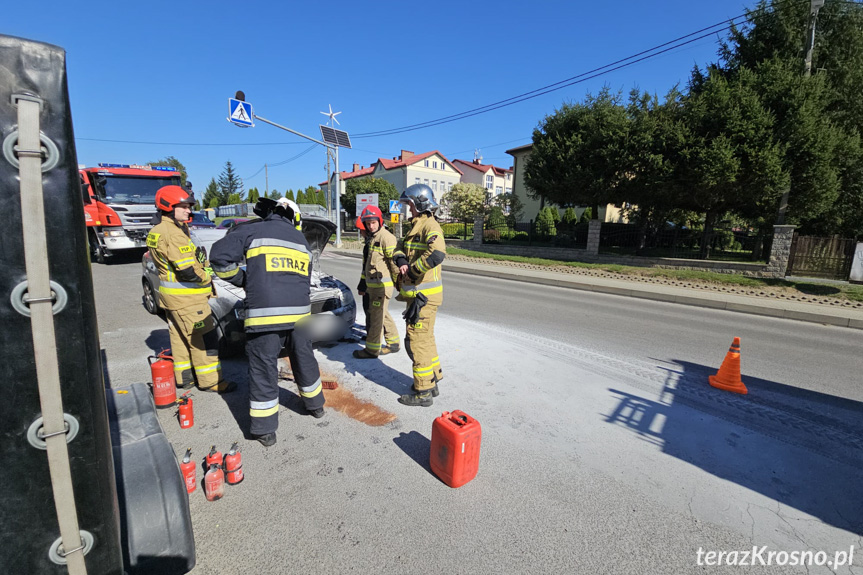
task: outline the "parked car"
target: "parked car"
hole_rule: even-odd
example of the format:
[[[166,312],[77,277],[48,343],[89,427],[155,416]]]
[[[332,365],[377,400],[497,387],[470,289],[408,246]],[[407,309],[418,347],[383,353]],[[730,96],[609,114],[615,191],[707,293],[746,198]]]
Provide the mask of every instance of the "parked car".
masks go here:
[[[351,289],[341,281],[321,269],[319,258],[336,226],[324,218],[307,216],[303,218],[303,232],[312,251],[311,303],[313,317],[318,326],[325,325],[326,329],[319,329],[313,337],[314,341],[335,341],[346,335],[353,327],[356,316],[356,304]],[[213,276],[217,296],[208,300],[216,318],[220,339],[219,352],[222,357],[242,354],[245,343],[244,321],[245,317],[244,301],[245,290]],[[160,313],[158,295],[159,277],[148,251],[142,258],[142,282],[144,307],[152,314]],[[214,227],[210,229],[191,229],[191,236],[194,244],[209,251],[212,245],[231,231]]]
[[[233,227],[239,223],[250,221],[250,218],[234,217],[236,218],[226,218],[224,219],[216,225],[216,229],[229,229]]]
[[[192,229],[211,228],[215,228],[216,224],[209,219],[204,213],[200,212],[193,212],[191,215],[191,219],[188,224],[190,230]]]

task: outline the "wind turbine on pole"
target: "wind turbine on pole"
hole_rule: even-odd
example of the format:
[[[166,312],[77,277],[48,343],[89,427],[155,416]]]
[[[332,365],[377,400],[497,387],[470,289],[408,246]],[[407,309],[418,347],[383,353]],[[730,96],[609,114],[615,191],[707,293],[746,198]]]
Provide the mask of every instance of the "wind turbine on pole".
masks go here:
[[[330,214],[332,203],[332,199],[330,194],[331,186],[330,164],[331,154],[334,152],[329,148],[327,148],[327,162],[326,166],[327,178],[327,189],[326,200],[327,206],[326,206],[328,215]],[[335,116],[336,116],[342,112],[333,112],[331,105],[329,103],[328,106],[329,112],[319,112],[328,117],[330,127],[334,127],[333,123],[340,125]]]

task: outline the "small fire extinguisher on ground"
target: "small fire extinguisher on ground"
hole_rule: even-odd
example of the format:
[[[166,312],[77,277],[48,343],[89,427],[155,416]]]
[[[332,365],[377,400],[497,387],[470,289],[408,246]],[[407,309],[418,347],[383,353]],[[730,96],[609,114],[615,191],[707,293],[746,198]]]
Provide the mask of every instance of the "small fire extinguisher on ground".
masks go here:
[[[149,356],[148,361],[151,367],[152,387],[155,406],[159,409],[170,407],[176,402],[176,387],[174,373],[173,359],[165,349],[156,356]]]
[[[197,483],[196,480],[196,465],[191,459],[191,448],[187,448],[180,467],[188,493],[195,491]]]
[[[212,464],[205,475],[205,496],[208,501],[214,501],[223,497],[224,493],[224,474],[217,464]]]
[[[210,451],[205,458],[205,469],[209,469],[211,465],[215,465],[219,467],[219,468],[223,468],[223,457],[222,453],[217,450],[215,445],[213,445]]]
[[[182,395],[177,401],[179,405],[178,415],[179,419],[180,427],[184,429],[193,427],[194,423],[193,401],[189,396],[188,392]]]
[[[239,451],[237,442],[234,442],[224,459],[224,466],[226,473],[226,480],[229,485],[236,485],[243,481],[244,477],[242,466],[242,457]]]

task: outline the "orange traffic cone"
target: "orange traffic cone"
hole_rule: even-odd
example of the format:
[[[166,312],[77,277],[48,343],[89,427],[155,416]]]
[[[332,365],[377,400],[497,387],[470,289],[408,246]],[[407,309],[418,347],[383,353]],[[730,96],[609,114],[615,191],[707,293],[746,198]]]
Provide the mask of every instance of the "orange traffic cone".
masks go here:
[[[721,366],[716,374],[709,377],[709,384],[714,387],[720,389],[740,394],[747,394],[748,391],[741,379],[740,362],[740,337],[734,337],[733,341]]]

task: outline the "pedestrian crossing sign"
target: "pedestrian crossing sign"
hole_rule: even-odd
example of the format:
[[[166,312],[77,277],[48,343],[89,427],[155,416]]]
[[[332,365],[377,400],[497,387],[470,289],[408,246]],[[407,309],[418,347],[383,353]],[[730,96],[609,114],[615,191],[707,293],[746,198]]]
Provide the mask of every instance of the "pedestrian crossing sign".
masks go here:
[[[229,114],[228,121],[229,121],[241,127],[254,127],[252,106],[250,103],[239,100],[233,98],[229,98]]]

